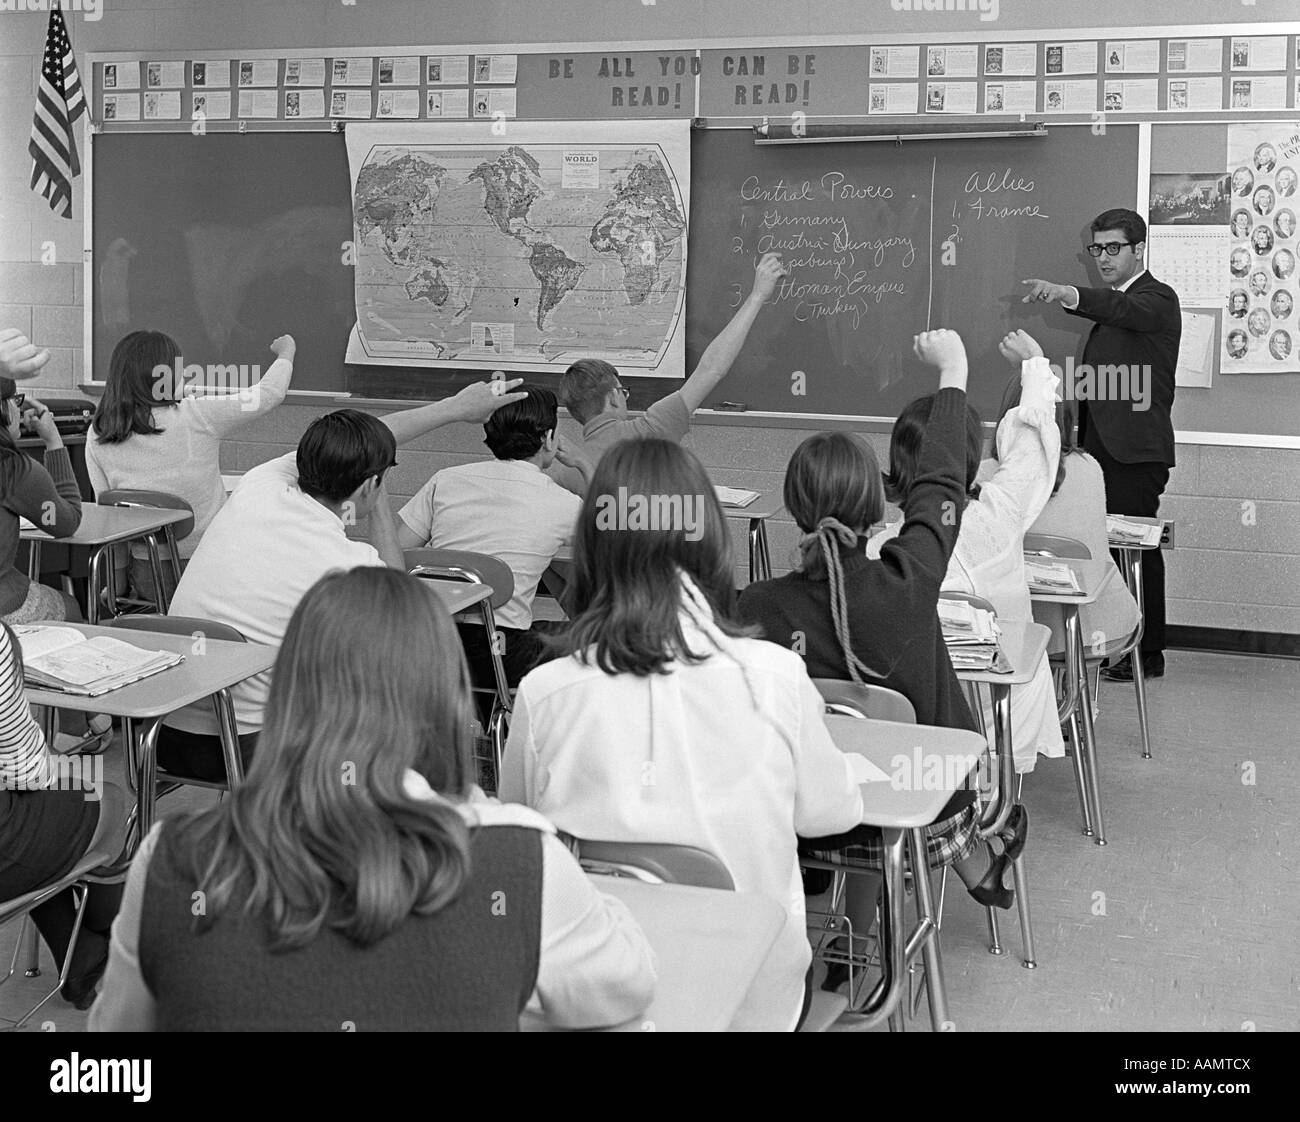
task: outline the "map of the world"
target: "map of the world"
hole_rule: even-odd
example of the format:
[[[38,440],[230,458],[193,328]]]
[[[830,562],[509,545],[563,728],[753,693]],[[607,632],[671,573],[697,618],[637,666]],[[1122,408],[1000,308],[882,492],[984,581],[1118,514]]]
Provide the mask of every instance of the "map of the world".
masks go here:
[[[561,369],[579,357],[600,357],[639,375],[682,377],[690,142],[684,130],[661,124],[618,123],[608,126],[510,123],[499,137],[484,125],[356,127],[347,131],[353,188],[356,324],[348,345],[348,362],[520,369]]]

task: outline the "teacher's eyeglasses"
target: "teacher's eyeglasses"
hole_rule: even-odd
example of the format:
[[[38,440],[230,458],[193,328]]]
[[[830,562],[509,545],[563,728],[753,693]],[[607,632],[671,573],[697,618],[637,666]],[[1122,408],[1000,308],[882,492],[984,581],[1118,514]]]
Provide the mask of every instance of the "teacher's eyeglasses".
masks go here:
[[[1120,242],[1109,242],[1102,244],[1091,244],[1086,247],[1087,251],[1091,257],[1098,258],[1102,255],[1103,251],[1109,256],[1113,257],[1118,255],[1122,248],[1134,245],[1138,243]]]

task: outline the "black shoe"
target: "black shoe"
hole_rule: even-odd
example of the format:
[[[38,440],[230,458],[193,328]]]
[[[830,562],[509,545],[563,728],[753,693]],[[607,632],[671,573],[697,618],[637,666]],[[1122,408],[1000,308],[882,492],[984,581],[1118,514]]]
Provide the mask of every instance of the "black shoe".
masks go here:
[[[1012,809],[1002,832],[998,835],[1004,846],[1004,851],[1007,857],[1014,861],[1018,858],[1023,850],[1027,834],[1028,818],[1026,808],[1021,804],[1016,804]]]
[[[1165,672],[1165,660],[1163,652],[1159,652],[1142,656],[1142,662],[1145,680],[1163,677]],[[1133,681],[1132,655],[1126,657],[1117,664],[1107,668],[1102,672],[1107,680],[1129,682]]]
[[[983,906],[1010,909],[1014,901],[1014,894],[1012,890],[1003,887],[1003,877],[1010,858],[1004,853],[993,859],[987,872],[979,884],[968,889],[968,893]]]
[[[61,988],[60,993],[63,999],[81,1011],[88,1010],[96,999],[98,985],[107,967],[109,948],[109,938],[87,930],[82,936],[83,940],[95,935],[103,947],[90,968],[77,976],[68,978]]]

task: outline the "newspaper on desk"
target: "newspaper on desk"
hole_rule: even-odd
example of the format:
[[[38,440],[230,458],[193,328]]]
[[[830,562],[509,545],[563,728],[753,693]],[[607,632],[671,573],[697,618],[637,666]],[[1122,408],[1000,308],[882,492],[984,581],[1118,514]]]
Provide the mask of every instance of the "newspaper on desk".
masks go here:
[[[994,613],[965,601],[940,598],[938,602],[938,611],[943,637],[954,669],[984,672],[1010,673],[1012,668],[999,648],[1000,631]]]
[[[1109,544],[1152,547],[1159,546],[1162,535],[1162,525],[1131,521],[1121,516],[1107,514],[1107,532]]]

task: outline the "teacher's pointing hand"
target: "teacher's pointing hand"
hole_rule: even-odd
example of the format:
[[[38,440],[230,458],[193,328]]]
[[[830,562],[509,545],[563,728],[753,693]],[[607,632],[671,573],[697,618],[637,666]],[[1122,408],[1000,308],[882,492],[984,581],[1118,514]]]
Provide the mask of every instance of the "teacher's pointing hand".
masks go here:
[[[1069,286],[1058,285],[1041,279],[1025,279],[1021,284],[1030,288],[1030,292],[1022,298],[1022,303],[1041,302],[1063,302],[1069,298],[1071,291]]]

